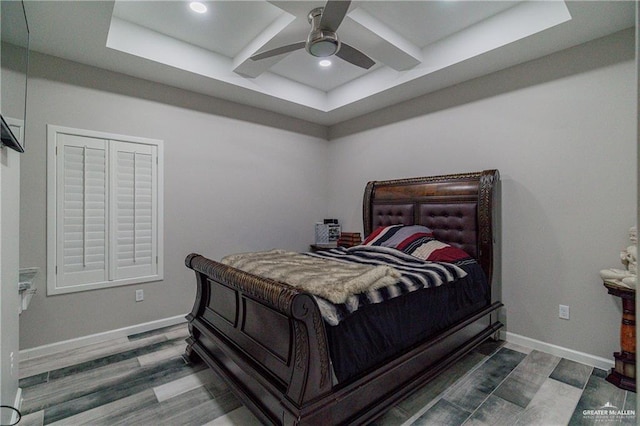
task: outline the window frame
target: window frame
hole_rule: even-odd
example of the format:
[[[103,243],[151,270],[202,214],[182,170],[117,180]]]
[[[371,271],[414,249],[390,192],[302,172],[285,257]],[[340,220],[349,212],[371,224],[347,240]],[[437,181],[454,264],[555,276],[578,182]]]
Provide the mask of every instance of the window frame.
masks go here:
[[[55,295],[159,281],[163,280],[164,274],[164,261],[163,238],[164,233],[163,208],[164,177],[163,164],[163,141],[161,140],[110,133],[48,124],[47,129],[47,295]],[[114,192],[110,188],[115,171],[109,159],[111,151],[111,142],[120,142],[150,146],[156,151],[156,168],[157,172],[156,187],[156,225],[155,229],[157,262],[155,274],[135,277],[110,280],[108,272],[106,281],[69,285],[58,282],[58,202],[58,182],[59,176],[57,152],[60,134],[99,139],[105,142],[107,160],[106,164],[107,198],[105,209],[108,224],[107,235],[107,241],[114,237],[112,210]],[[113,254],[110,247],[105,254],[105,260],[107,265],[111,264]]]

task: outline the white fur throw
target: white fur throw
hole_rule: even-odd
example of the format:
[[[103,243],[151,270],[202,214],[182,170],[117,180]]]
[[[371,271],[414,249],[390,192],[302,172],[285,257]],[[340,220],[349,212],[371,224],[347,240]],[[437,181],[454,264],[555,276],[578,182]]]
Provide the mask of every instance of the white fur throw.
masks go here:
[[[228,265],[253,274],[285,283],[326,299],[334,303],[345,303],[348,297],[352,295],[394,284],[402,275],[394,268],[387,266],[371,266],[317,258],[298,253],[279,250],[272,250],[263,252],[243,253],[226,256],[221,262]]]

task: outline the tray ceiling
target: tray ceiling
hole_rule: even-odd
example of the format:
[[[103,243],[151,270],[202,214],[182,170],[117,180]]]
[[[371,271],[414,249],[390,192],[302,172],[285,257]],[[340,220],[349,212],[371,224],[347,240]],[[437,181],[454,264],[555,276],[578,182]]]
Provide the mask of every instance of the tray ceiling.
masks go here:
[[[32,36],[30,47],[34,50],[75,61],[278,112],[324,125],[332,124],[563,49],[634,26],[634,2],[490,1],[353,1],[338,31],[340,39],[362,51],[377,62],[368,71],[333,56],[331,67],[319,67],[319,60],[303,50],[259,61],[248,58],[253,54],[306,39],[310,27],[306,17],[310,10],[325,4],[321,1],[204,1],[208,9],[204,14],[193,13],[185,1],[27,1],[25,5]]]

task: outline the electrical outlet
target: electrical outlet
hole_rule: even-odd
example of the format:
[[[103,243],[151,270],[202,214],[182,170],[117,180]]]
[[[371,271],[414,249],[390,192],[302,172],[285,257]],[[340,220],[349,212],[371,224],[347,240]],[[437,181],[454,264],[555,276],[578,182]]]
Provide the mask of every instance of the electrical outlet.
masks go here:
[[[137,289],[135,293],[135,298],[136,302],[140,302],[144,300],[144,294],[143,289]]]
[[[569,320],[570,316],[569,311],[569,306],[567,305],[559,305],[559,318]]]

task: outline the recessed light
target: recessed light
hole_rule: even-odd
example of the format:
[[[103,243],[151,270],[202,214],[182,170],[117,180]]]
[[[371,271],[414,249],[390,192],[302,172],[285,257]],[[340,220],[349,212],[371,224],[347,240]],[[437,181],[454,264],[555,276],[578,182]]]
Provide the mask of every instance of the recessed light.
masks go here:
[[[190,5],[190,7],[194,12],[201,13],[201,14],[206,12],[207,10],[207,6],[200,2],[191,2]]]
[[[330,60],[325,60],[327,59],[319,61],[319,65],[322,67],[328,67],[332,64]]]

